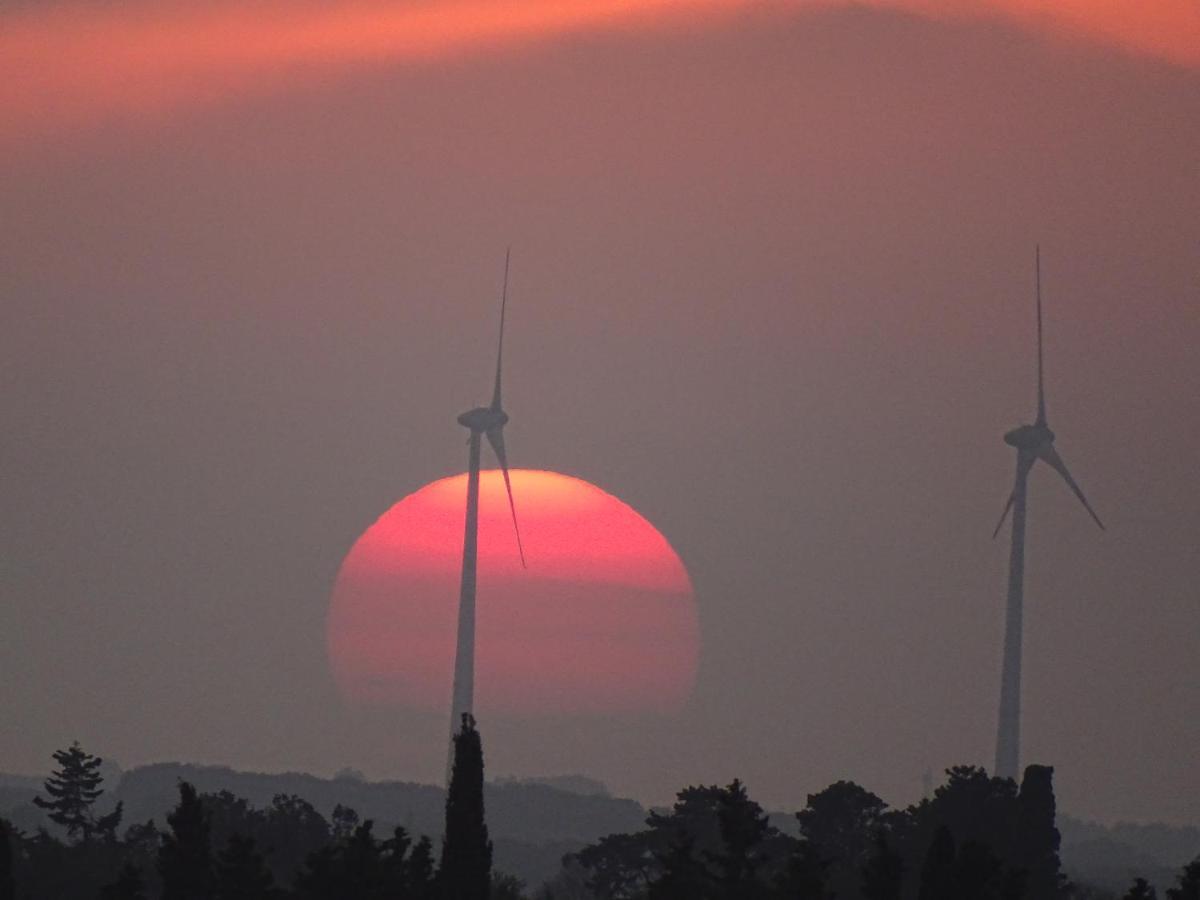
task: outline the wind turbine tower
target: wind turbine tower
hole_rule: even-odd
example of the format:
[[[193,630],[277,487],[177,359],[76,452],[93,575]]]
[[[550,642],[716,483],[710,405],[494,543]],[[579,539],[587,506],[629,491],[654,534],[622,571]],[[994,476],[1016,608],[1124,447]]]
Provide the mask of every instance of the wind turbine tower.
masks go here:
[[[1012,532],[1002,676],[997,735],[995,774],[1000,777],[1017,779],[1020,751],[1020,710],[1022,650],[1024,557],[1028,475],[1037,461],[1043,461],[1060,474],[1102,531],[1104,526],[1054,447],[1055,436],[1047,424],[1043,369],[1042,303],[1040,281],[1040,246],[1035,253],[1035,269],[1037,308],[1037,416],[1034,424],[1021,426],[1006,433],[1003,440],[1017,451],[1015,484],[993,535],[997,536],[1011,510],[1012,516]]]
[[[501,467],[510,505],[520,558],[524,567],[525,561],[518,528],[503,434],[503,429],[510,419],[502,406],[501,395],[502,355],[510,253],[506,253],[496,368],[493,393],[490,405],[473,409],[458,416],[457,422],[470,430],[467,500],[457,630],[457,638],[450,725],[451,738],[447,768],[447,784],[453,763],[454,737],[461,729],[464,714],[473,714],[474,688],[475,627],[481,440],[485,435]]]

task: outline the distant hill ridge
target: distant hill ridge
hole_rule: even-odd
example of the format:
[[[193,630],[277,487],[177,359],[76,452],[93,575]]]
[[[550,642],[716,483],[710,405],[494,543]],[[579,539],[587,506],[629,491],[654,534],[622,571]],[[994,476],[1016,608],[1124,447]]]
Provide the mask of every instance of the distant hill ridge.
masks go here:
[[[439,786],[399,781],[368,781],[354,774],[325,778],[297,772],[274,774],[239,771],[228,767],[177,763],[158,763],[130,769],[107,781],[102,805],[108,809],[118,801],[125,803],[124,825],[153,819],[161,827],[177,801],[177,782],[189,781],[203,793],[228,791],[261,808],[269,805],[277,794],[296,795],[313,805],[327,819],[338,804],[353,808],[364,819],[374,819],[378,835],[400,824],[415,835],[426,834],[438,842],[443,823],[445,791]],[[637,832],[644,827],[647,810],[634,800],[611,797],[603,783],[580,775],[539,778],[502,778],[485,785],[488,825],[495,844],[497,866],[536,885],[556,872],[562,856],[609,834]],[[1121,824],[1106,826],[1079,820],[1060,814],[1063,867],[1072,877],[1115,888],[1126,886],[1135,874],[1162,885],[1170,884],[1179,868],[1200,853],[1200,827]],[[0,814],[29,832],[47,823],[42,812],[31,803],[41,787],[42,777],[0,773]],[[772,812],[770,821],[788,834],[799,831],[792,812]]]
[[[322,778],[304,773],[271,774],[239,771],[228,767],[160,762],[123,771],[115,785],[107,780],[101,804],[106,810],[119,801],[125,804],[123,827],[152,819],[163,828],[166,814],[178,802],[178,781],[190,781],[202,794],[228,791],[261,808],[269,805],[277,794],[295,795],[307,801],[327,820],[337,804],[353,808],[362,818],[375,820],[376,834],[385,835],[398,824],[415,835],[427,834],[438,843],[443,825],[445,793],[442,787],[401,781],[370,782],[357,777]],[[601,783],[581,777],[565,776],[560,779],[505,779],[485,785],[485,801],[497,868],[537,885],[558,872],[562,856],[611,833],[636,831],[643,827],[646,811],[636,801],[611,797]],[[0,775],[0,814],[28,832],[48,824],[42,811],[31,804],[41,785],[41,777]]]
[[[327,818],[338,803],[355,809],[363,819],[374,819],[378,824],[402,825],[409,831],[436,837],[441,833],[445,794],[442,787],[401,781],[369,781],[345,777],[326,779],[303,773],[272,774],[243,772],[226,767],[161,762],[125,771],[111,798],[125,803],[127,823],[154,818],[160,821],[176,801],[178,780],[190,781],[203,793],[227,790],[259,807],[268,805],[276,794],[294,794],[306,800]],[[642,826],[647,812],[636,801],[611,797],[604,793],[584,793],[533,780],[506,780],[486,784],[485,795],[489,828],[494,836],[534,843],[568,840],[585,843],[614,832],[636,830]]]

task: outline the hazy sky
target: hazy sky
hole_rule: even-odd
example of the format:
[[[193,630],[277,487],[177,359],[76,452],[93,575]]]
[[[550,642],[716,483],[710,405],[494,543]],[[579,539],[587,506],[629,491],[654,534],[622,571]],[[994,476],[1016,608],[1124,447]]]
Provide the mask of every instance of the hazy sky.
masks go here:
[[[684,784],[742,779],[766,806],[792,809],[835,778],[854,778],[896,804],[916,799],[925,769],[992,761],[1008,546],[990,535],[1012,481],[1013,456],[1000,435],[1034,415],[1032,256],[1043,245],[1049,415],[1062,454],[1110,529],[1102,534],[1044,466],[1032,476],[1025,641],[1025,760],[1055,764],[1061,808],[1087,817],[1200,821],[1200,482],[1194,476],[1200,417],[1200,18],[1195,3],[1039,3],[876,2],[871,4],[694,2],[333,4],[10,3],[0,15],[0,411],[0,771],[45,771],[52,751],[74,739],[126,766],[165,758],[328,773],[350,764],[374,776],[437,781],[445,759],[442,717],[344,709],[328,671],[323,627],[338,563],[359,534],[397,499],[466,464],[458,413],[488,397],[498,277],[506,244],[514,247],[506,385],[510,461],[584,477],[632,504],[664,531],[695,583],[703,644],[698,686],[674,719],[536,719],[484,723],[490,775],[585,771],[642,800],[662,801]]]

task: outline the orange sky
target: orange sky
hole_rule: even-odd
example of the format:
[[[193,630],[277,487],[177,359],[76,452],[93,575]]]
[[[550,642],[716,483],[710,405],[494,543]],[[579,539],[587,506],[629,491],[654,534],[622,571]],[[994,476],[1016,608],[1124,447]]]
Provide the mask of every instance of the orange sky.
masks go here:
[[[597,29],[638,29],[713,25],[735,14],[794,14],[809,8],[845,5],[837,0],[781,0],[768,4],[743,0],[490,0],[437,0],[402,4],[361,0],[338,4],[276,3],[169,3],[121,5],[40,4],[0,14],[0,130],[10,137],[126,114],[211,102],[252,89],[262,90],[300,69],[326,69],[373,63],[417,62],[485,48]],[[1069,38],[1081,38],[1189,66],[1200,65],[1200,6],[1192,0],[978,0],[861,0],[861,4],[898,9],[936,18],[993,18]]]
[[[606,484],[659,528],[688,568],[704,643],[694,693],[673,717],[588,725],[557,717],[503,726],[489,742],[494,775],[585,771],[625,794],[660,803],[682,784],[746,780],[772,809],[793,809],[834,779],[850,778],[898,804],[917,800],[924,769],[991,760],[1008,547],[990,534],[1013,479],[1004,431],[1033,416],[1033,245],[1042,242],[1050,416],[1064,454],[1111,531],[1099,534],[1065,487],[1036,472],[1029,548],[1028,757],[1055,763],[1062,809],[1098,820],[1200,822],[1200,722],[1174,713],[1200,706],[1194,535],[1200,532],[1200,487],[1188,449],[1200,445],[1200,398],[1195,393],[1200,174],[1200,68],[1115,48],[1059,24],[904,12],[759,0],[760,15],[703,15],[695,0],[631,24],[627,12],[554,26],[534,16],[521,43],[495,18],[470,32],[442,6],[424,6],[427,31],[379,28],[378,0],[363,0],[358,23],[336,0],[289,0],[290,27],[279,27],[279,0],[150,0],[86,0],[97,34],[53,0],[0,2],[0,297],[1,420],[8,426],[0,485],[0,635],[9,672],[0,749],[8,771],[41,772],[52,751],[77,737],[125,765],[179,758],[264,771],[362,769],[373,777],[436,781],[445,774],[445,679],[433,714],[346,712],[326,661],[326,610],[339,565],[362,531],[398,498],[461,468],[467,451],[455,413],[488,400],[505,245],[512,245],[510,459]],[[516,496],[532,572],[549,562],[526,484]],[[504,502],[496,504],[503,565],[519,566]]]

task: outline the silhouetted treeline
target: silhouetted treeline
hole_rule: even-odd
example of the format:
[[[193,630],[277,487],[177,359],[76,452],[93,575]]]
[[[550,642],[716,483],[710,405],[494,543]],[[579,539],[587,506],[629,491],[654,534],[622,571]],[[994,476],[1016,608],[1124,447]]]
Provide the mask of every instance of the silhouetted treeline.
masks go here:
[[[345,806],[335,807],[330,822],[299,796],[278,795],[267,808],[257,808],[228,792],[201,794],[189,782],[178,783],[178,802],[160,829],[153,821],[131,825],[118,838],[122,807],[100,816],[95,809],[102,793],[99,760],[75,745],[54,755],[60,767],[46,782],[38,804],[67,834],[64,842],[42,830],[26,836],[0,820],[0,900],[316,900],[485,900],[520,895],[521,884],[506,876],[493,876],[483,797],[483,757],[480,736],[468,716],[455,741],[456,753],[446,809],[445,833],[439,866],[429,837],[414,838],[401,826],[385,837],[376,837],[372,823]]]
[[[934,796],[904,810],[891,809],[883,800],[856,784],[842,781],[808,797],[807,807],[797,813],[798,835],[786,835],[774,826],[737,780],[726,787],[690,787],[680,792],[671,811],[650,814],[642,831],[607,836],[565,859],[566,871],[545,896],[563,900],[592,897],[604,900],[946,900],[1056,900],[1069,897],[1107,897],[1101,892],[1070,884],[1061,871],[1051,767],[1028,766],[1020,785],[973,767],[954,767]],[[1167,891],[1168,900],[1197,900],[1200,858],[1180,873],[1178,886]]]
[[[482,741],[469,719],[456,740],[454,773],[445,804],[444,835],[439,852],[432,841],[398,826],[380,834],[350,806],[336,805],[328,819],[298,795],[280,794],[258,807],[226,790],[203,793],[184,780],[176,785],[177,803],[162,821],[125,822],[122,805],[104,805],[100,761],[75,745],[54,755],[57,768],[45,782],[38,803],[64,838],[39,830],[27,835],[0,819],[0,900],[419,900],[784,900],[1123,900],[1155,897],[1153,886],[1131,879],[1123,893],[1070,884],[1061,872],[1051,768],[1028,766],[1020,785],[971,767],[954,768],[932,797],[906,809],[894,809],[862,787],[843,780],[811,796],[795,817],[793,834],[779,830],[741,785],[686,787],[670,810],[650,812],[643,829],[609,835],[565,856],[560,874],[541,889],[529,893],[519,880],[492,870],[492,847],[485,807]],[[1181,872],[1161,900],[1200,900],[1199,858]]]

